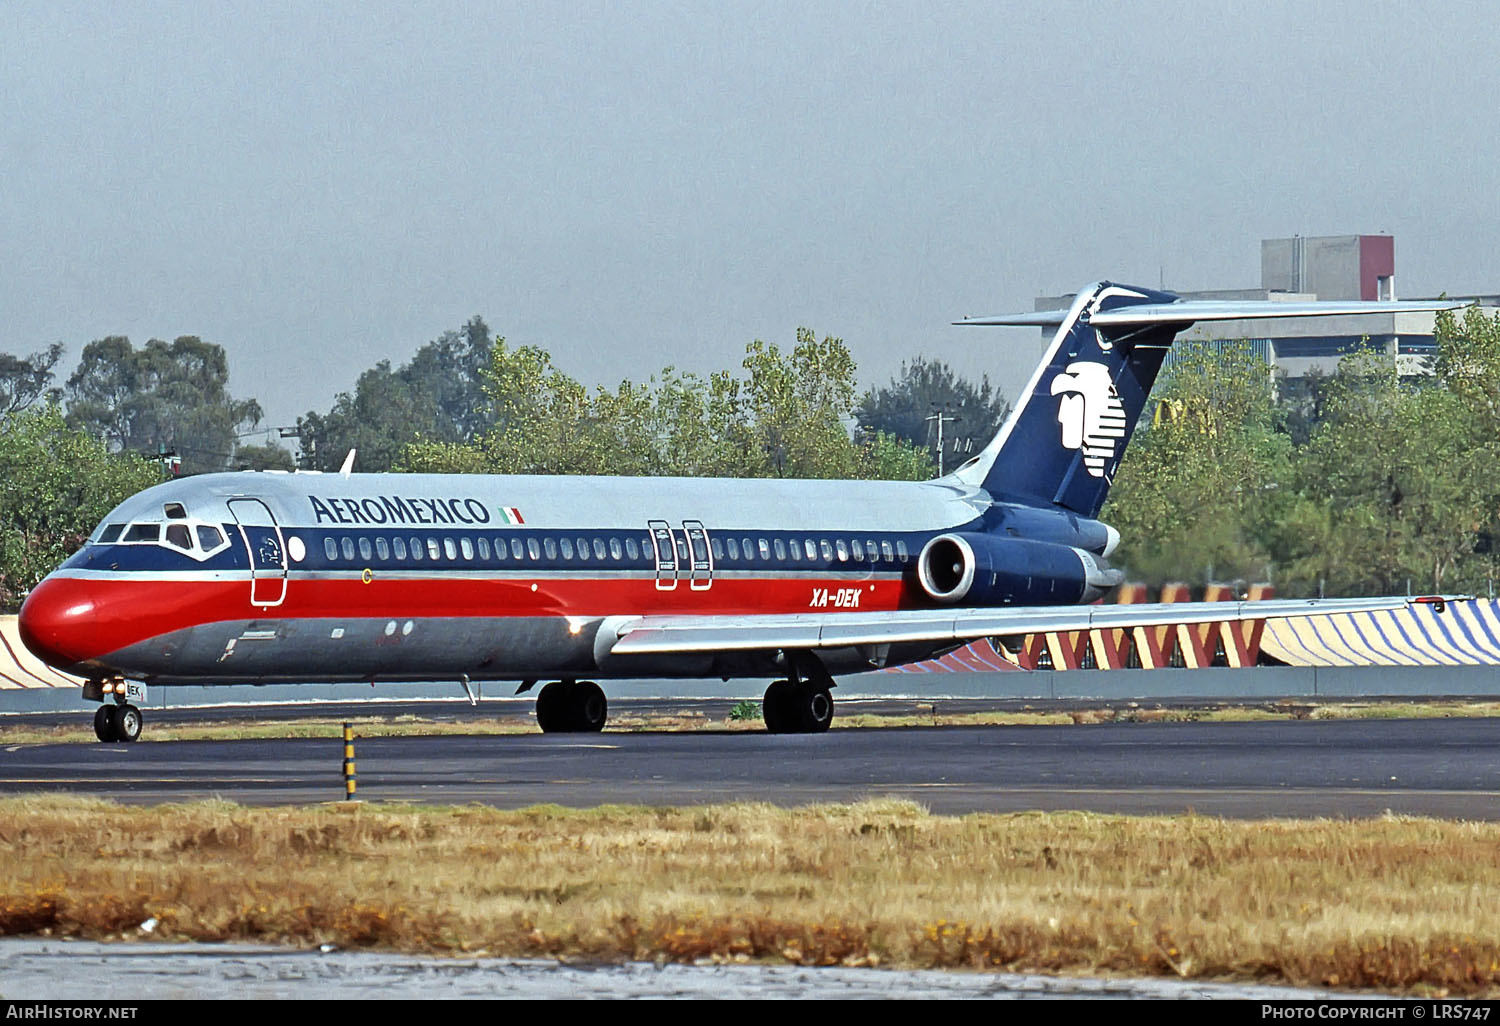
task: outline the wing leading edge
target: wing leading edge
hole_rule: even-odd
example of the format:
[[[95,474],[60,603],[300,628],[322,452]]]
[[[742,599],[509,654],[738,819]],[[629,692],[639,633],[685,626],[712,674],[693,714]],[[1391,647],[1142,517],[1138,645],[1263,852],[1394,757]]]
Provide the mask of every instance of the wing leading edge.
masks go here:
[[[1363,599],[1297,600],[1262,600],[1242,602],[1154,603],[1100,606],[988,608],[859,613],[723,616],[646,616],[625,621],[616,627],[617,639],[608,650],[612,656],[821,649],[914,642],[960,643],[986,637],[1100,629],[1118,629],[1175,624],[1273,619],[1298,616],[1399,610],[1414,604],[1432,604],[1439,610],[1450,597],[1416,599],[1394,597]]]

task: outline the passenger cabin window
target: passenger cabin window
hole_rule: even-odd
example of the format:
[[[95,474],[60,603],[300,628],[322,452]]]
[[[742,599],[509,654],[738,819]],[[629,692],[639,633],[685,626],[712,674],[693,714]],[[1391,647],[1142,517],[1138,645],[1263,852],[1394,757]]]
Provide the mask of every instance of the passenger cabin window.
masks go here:
[[[555,561],[557,557],[557,550],[555,541],[551,538],[546,538],[543,542],[545,552],[548,561]]]
[[[450,537],[445,537],[442,542],[444,554],[449,561],[457,559],[457,549],[454,540]]]
[[[758,541],[758,550],[760,558],[764,561],[769,561],[771,553],[770,546],[766,538],[760,538]]]
[[[609,550],[613,560],[618,561],[623,557],[623,550],[621,542],[618,538],[611,538],[609,542]],[[602,540],[599,543],[602,548]]]
[[[606,549],[604,539],[596,537],[592,542],[592,546],[596,559],[603,560],[606,556]]]
[[[848,561],[849,557],[849,550],[843,538],[836,541],[837,557],[840,562]]]
[[[897,540],[896,545],[897,555],[900,562],[905,563],[909,556],[909,552],[904,540]]]
[[[805,539],[804,548],[807,560],[812,561],[817,558],[817,547],[813,539]]]
[[[894,552],[890,541],[882,541],[880,546],[882,555],[885,561],[890,562],[894,562]]]
[[[376,552],[379,559],[384,561],[389,559],[390,552],[388,543],[385,537],[377,537],[375,542]]]
[[[724,557],[724,551],[719,539],[716,537],[710,540],[710,546],[715,562],[721,561]]]
[[[773,541],[775,555],[778,561],[784,561],[786,557],[785,545],[782,539],[778,538]]]
[[[344,560],[352,562],[355,557],[355,549],[353,541],[350,537],[344,536],[340,541],[340,547]]]
[[[559,542],[562,555],[565,560],[572,560],[574,553],[574,547],[571,539],[564,537]],[[582,558],[587,558],[586,555]]]
[[[429,537],[426,540],[427,558],[435,561],[441,558],[441,549],[438,540],[433,537]]]
[[[361,537],[358,543],[360,558],[364,561],[368,561],[372,558],[373,552],[370,540],[365,537]]]
[[[590,558],[590,548],[587,539],[580,537],[577,540],[577,554],[579,559],[585,561]],[[565,559],[567,555],[567,547],[566,544],[564,547]]]
[[[802,550],[801,541],[792,538],[789,542],[789,554],[792,561],[801,561],[802,557]]]
[[[625,544],[628,558],[633,561],[639,560],[641,551],[638,540],[634,536],[627,538]]]
[[[474,546],[472,541],[469,537],[460,538],[460,548],[463,558],[467,561],[473,560],[474,556]]]
[[[410,547],[411,557],[413,561],[421,561],[423,558],[424,548],[421,539],[417,537],[410,537]]]
[[[397,560],[405,560],[407,556],[406,541],[398,536],[392,541],[395,556]]]
[[[736,561],[740,559],[740,549],[737,540],[731,537],[726,540],[726,545],[729,558]]]
[[[521,539],[517,538],[513,538],[511,542],[511,548],[513,556],[518,560],[524,558],[526,554],[525,547]],[[535,542],[533,539],[532,543],[533,549],[535,546]],[[532,558],[537,558],[536,554],[533,554]]]
[[[192,550],[192,537],[186,524],[172,524],[167,526],[165,533],[165,537],[168,544],[186,551]]]
[[[337,560],[338,556],[337,542],[331,537],[325,537],[325,552],[326,556],[330,561]]]
[[[486,561],[490,560],[490,546],[488,540],[483,537],[479,537],[476,542],[479,558]]]
[[[821,539],[819,543],[819,547],[823,560],[831,562],[833,558],[833,551],[829,541],[826,539]]]
[[[851,539],[850,543],[850,551],[852,556],[855,561],[864,561],[864,552],[861,543],[858,539]]]
[[[540,559],[541,555],[540,546],[535,538],[527,539],[526,550],[531,560],[535,561]]]

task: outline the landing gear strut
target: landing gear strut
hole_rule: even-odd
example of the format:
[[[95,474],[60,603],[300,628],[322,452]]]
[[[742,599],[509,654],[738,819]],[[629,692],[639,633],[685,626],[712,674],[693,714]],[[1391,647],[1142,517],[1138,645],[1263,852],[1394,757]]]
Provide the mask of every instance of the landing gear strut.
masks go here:
[[[583,732],[600,732],[607,721],[607,700],[601,688],[595,682],[566,680],[548,683],[538,695],[536,709],[538,723],[544,733]]]
[[[814,659],[791,661],[792,678],[774,681],[766,690],[763,701],[763,717],[769,733],[820,733],[828,730],[833,720],[834,705],[830,690],[835,684],[820,663]]]

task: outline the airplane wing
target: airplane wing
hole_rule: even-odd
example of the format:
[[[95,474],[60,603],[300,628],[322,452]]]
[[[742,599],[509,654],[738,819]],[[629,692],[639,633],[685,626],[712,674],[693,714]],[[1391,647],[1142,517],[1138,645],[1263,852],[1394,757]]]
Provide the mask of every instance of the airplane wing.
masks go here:
[[[886,612],[724,616],[646,616],[624,621],[614,628],[618,637],[609,650],[611,656],[738,651],[810,650],[914,642],[965,642],[980,638],[1095,629],[1119,629],[1170,624],[1237,621],[1404,609],[1413,604],[1431,605],[1440,613],[1453,596],[1310,600],[1262,600],[1242,602],[1155,603],[1081,606],[968,608]]]

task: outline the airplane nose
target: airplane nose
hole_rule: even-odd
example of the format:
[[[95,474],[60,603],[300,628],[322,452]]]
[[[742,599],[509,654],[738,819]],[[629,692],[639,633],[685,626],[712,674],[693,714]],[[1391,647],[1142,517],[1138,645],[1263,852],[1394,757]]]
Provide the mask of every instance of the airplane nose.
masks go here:
[[[21,639],[29,650],[49,665],[66,670],[96,654],[93,650],[97,643],[95,602],[88,582],[65,578],[47,578],[31,591],[18,614],[18,626]]]

